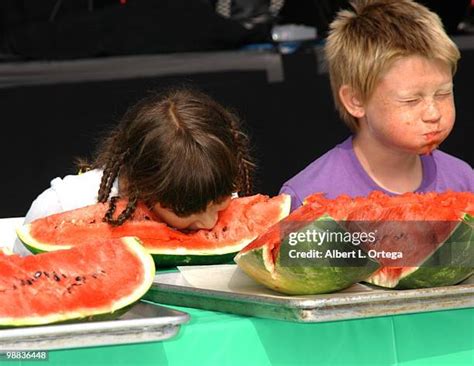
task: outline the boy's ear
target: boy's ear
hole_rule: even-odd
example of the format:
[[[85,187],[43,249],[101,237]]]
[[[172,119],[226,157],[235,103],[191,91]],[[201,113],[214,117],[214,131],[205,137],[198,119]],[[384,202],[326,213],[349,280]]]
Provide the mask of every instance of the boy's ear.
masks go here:
[[[354,89],[348,85],[342,85],[339,90],[339,97],[341,101],[346,109],[353,117],[357,118],[361,118],[365,116],[365,110],[364,105],[359,97],[358,93]]]

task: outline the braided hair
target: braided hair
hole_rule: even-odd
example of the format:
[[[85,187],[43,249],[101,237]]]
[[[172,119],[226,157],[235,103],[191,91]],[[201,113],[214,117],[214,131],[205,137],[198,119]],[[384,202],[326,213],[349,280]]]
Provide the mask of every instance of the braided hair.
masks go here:
[[[130,108],[125,114],[117,127],[110,132],[99,147],[96,157],[91,167],[104,169],[98,193],[98,202],[109,202],[109,207],[103,220],[113,225],[120,225],[133,215],[138,201],[142,201],[152,208],[158,201],[161,206],[170,209],[178,216],[185,217],[191,214],[204,211],[210,202],[218,202],[234,192],[244,195],[252,195],[252,176],[255,166],[250,155],[249,140],[243,130],[237,115],[222,106],[206,94],[192,89],[175,89],[162,93],[153,92]],[[110,198],[111,188],[117,177],[124,183],[120,193],[129,201],[121,214],[115,215],[117,197]]]

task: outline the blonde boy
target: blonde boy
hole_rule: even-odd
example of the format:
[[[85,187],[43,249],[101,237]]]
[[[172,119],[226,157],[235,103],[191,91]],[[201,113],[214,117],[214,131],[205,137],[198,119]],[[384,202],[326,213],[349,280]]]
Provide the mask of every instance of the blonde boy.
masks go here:
[[[456,46],[444,31],[440,18],[425,7],[411,0],[367,0],[352,2],[353,10],[341,10],[331,25],[325,49],[334,101],[341,116],[352,131],[353,135],[316,160],[284,184],[280,191],[292,195],[292,209],[301,205],[306,196],[315,192],[324,192],[329,199],[345,193],[353,196],[366,195],[375,189],[390,194],[398,194],[411,191],[420,192],[452,190],[457,191],[474,191],[474,173],[469,164],[438,150],[438,146],[450,133],[454,125],[455,113],[452,80],[460,54]]]

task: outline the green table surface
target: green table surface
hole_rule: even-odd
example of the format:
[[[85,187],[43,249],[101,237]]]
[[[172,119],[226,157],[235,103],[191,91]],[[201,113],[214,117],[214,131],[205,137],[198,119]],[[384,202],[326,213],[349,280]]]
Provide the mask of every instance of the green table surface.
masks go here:
[[[48,361],[0,361],[2,365],[87,365],[246,365],[361,365],[400,365],[404,366],[435,365],[474,365],[474,308],[330,322],[308,324],[241,316],[197,309],[170,306],[191,314],[190,322],[182,326],[177,336],[168,340],[158,342],[77,349],[50,351]]]

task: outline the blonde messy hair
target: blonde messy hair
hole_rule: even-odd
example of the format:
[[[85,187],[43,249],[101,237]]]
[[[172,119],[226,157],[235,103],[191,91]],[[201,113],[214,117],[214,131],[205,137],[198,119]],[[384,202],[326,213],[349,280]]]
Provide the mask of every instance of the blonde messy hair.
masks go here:
[[[342,118],[352,131],[356,132],[358,128],[358,122],[356,118],[349,114],[340,100],[339,93],[341,86],[348,85],[355,91],[363,103],[369,99],[383,73],[388,70],[394,61],[402,57],[414,55],[420,55],[430,59],[440,60],[450,66],[454,76],[460,55],[458,48],[445,32],[440,17],[424,6],[410,0],[356,0],[351,2],[354,11],[348,10],[341,10],[331,24],[329,33],[325,47],[325,52],[328,63],[332,92],[336,106]]]

